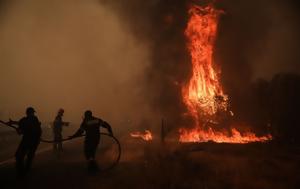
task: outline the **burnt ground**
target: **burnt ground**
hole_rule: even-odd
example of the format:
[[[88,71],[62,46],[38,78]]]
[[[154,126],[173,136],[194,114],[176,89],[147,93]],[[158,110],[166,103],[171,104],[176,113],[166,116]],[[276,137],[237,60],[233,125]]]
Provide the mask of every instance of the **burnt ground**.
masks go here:
[[[113,169],[106,171],[101,171],[96,174],[90,174],[88,173],[82,152],[82,139],[78,139],[65,144],[65,151],[59,157],[53,154],[50,146],[45,145],[38,150],[43,150],[37,155],[32,171],[23,179],[16,179],[13,161],[10,161],[0,166],[1,189],[8,188],[66,188],[136,188],[151,189],[158,188],[169,189],[167,188],[182,189],[196,188],[205,189],[220,189],[225,188],[232,189],[236,188],[241,189],[250,189],[255,188],[264,189],[287,189],[300,188],[300,149],[295,147],[286,146],[271,144],[248,144],[244,145],[236,144],[217,144],[213,143],[191,144],[180,144],[173,142],[167,142],[164,146],[156,141],[149,143],[137,139],[121,138],[122,148],[122,157],[120,163]],[[111,155],[117,151],[113,143],[106,142],[102,142],[111,147],[99,150],[98,158],[102,154]],[[104,167],[110,163],[108,156],[103,155],[104,159],[98,159],[100,167]]]

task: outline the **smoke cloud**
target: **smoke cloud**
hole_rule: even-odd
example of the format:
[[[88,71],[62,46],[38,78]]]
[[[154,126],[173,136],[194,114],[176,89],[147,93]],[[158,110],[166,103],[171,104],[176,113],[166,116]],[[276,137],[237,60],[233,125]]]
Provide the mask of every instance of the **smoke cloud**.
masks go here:
[[[28,0],[24,1],[14,1],[6,2],[2,14],[0,32],[0,58],[1,62],[0,79],[1,92],[0,97],[0,110],[2,119],[18,118],[24,115],[26,106],[33,106],[43,121],[52,121],[57,111],[61,107],[65,109],[65,119],[75,122],[79,122],[85,110],[90,109],[96,115],[116,125],[127,120],[133,119],[138,120],[149,113],[149,108],[143,94],[143,89],[145,70],[150,64],[147,44],[141,42],[130,32],[126,29],[121,18],[108,9],[104,8],[98,1],[60,0]]]
[[[256,95],[256,81],[260,79],[269,80],[278,73],[285,72],[299,73],[299,53],[298,34],[300,29],[297,23],[299,18],[297,1],[290,0],[286,1],[247,1],[219,0],[214,2],[216,7],[224,11],[220,18],[219,27],[214,56],[217,66],[222,69],[221,78],[225,91],[230,96],[231,107],[240,121],[250,122],[260,126],[255,119],[260,120],[260,105],[252,105],[258,103]],[[123,1],[117,0],[100,0],[100,2],[116,12],[125,19],[130,30],[141,40],[150,44],[151,55],[150,60],[151,64],[148,70],[149,94],[153,106],[157,108],[162,116],[167,118],[170,124],[176,127],[188,124],[188,120],[182,120],[183,115],[187,111],[182,103],[181,92],[181,86],[187,82],[191,75],[189,55],[186,49],[186,41],[183,34],[188,19],[187,10],[191,3],[205,5],[213,1],[204,0],[200,1],[164,0],[151,0],[144,2],[136,0]]]
[[[141,123],[155,124],[161,118],[165,118],[169,126],[176,127],[187,125],[189,120],[183,120],[183,114],[187,112],[181,97],[181,86],[189,80],[191,73],[191,66],[183,33],[188,19],[187,10],[190,3],[204,5],[211,1],[165,0],[126,0],[28,0],[24,1],[6,1],[2,5],[0,35],[0,57],[1,61],[0,84],[2,91],[0,95],[0,118],[19,117],[23,114],[25,107],[31,105],[35,107],[43,120],[52,120],[58,108],[62,107],[66,109],[66,118],[79,122],[84,110],[91,109],[98,115],[114,123],[131,120]],[[298,21],[299,16],[297,2],[292,0],[284,1],[263,1],[257,0],[251,1],[217,0],[214,5],[226,13],[221,15],[214,56],[217,66],[222,69],[221,78],[225,91],[230,97],[232,108],[240,119],[254,119],[250,114],[258,108],[249,106],[254,98],[245,95],[253,88],[253,82],[260,78],[268,81],[276,74],[282,72],[299,72],[299,26]]]

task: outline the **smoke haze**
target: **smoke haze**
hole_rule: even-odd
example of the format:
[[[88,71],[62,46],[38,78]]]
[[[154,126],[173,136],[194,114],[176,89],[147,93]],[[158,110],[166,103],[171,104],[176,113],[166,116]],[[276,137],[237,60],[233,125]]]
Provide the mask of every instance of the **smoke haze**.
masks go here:
[[[13,118],[18,118],[23,115],[27,106],[35,107],[41,119],[47,121],[53,120],[58,108],[63,107],[66,111],[65,118],[72,121],[79,122],[83,113],[86,109],[91,109],[96,115],[114,123],[118,123],[128,119],[139,119],[149,112],[142,93],[144,73],[150,62],[148,57],[147,44],[139,42],[124,26],[122,20],[109,10],[104,8],[98,1],[43,0],[8,1],[3,9],[0,32],[1,66],[0,74],[1,78],[0,110],[2,119]]]
[[[191,73],[191,66],[183,33],[188,19],[187,8],[193,2],[203,5],[210,1],[154,0],[141,1],[137,0],[28,0],[24,1],[6,1],[2,7],[0,35],[1,81],[0,108],[1,118],[20,117],[27,105],[35,106],[42,119],[52,120],[58,108],[62,107],[66,109],[66,118],[79,122],[84,109],[90,109],[103,118],[116,123],[130,119],[140,122],[158,120],[163,117],[173,126],[182,126],[188,122],[181,117],[186,111],[181,95],[181,86],[188,81]],[[226,12],[220,18],[219,28],[214,57],[217,65],[222,71],[221,78],[225,91],[230,96],[233,109],[243,119],[257,107],[250,108],[247,106],[253,102],[244,96],[252,86],[253,82],[260,78],[270,81],[275,74],[283,72],[292,72],[299,73],[299,23],[299,7],[296,1],[291,0],[255,1],[217,0],[215,5]]]
[[[260,78],[270,80],[275,74],[283,72],[290,72],[299,73],[299,53],[296,52],[299,48],[299,39],[298,34],[300,30],[297,23],[299,18],[297,1],[258,1],[247,1],[219,0],[215,2],[216,7],[224,11],[220,18],[219,29],[214,56],[217,65],[222,71],[221,78],[225,91],[229,95],[232,107],[237,116],[248,121],[250,113],[257,111],[257,107],[249,107],[254,99],[249,92],[253,87],[253,83]],[[154,107],[158,107],[160,114],[167,118],[172,125],[180,126],[187,123],[187,120],[182,120],[182,115],[187,111],[182,103],[181,90],[181,85],[185,84],[190,77],[191,71],[190,61],[186,47],[186,41],[183,34],[188,19],[187,10],[190,3],[196,3],[200,5],[206,5],[209,1],[155,0],[144,2],[136,0],[125,1],[117,0],[99,0],[104,4],[126,20],[132,33],[140,39],[151,44],[151,65],[148,70],[148,79],[150,92],[152,101]]]

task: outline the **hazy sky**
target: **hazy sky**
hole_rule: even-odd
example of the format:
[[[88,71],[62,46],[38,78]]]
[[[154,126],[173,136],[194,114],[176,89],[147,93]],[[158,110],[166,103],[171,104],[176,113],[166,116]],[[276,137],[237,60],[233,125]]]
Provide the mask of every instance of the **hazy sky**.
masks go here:
[[[188,18],[187,9],[190,1],[178,0],[64,0],[2,0],[0,19],[0,85],[1,89],[0,98],[0,119],[19,118],[24,115],[25,107],[30,106],[35,107],[41,119],[45,121],[52,121],[59,108],[65,108],[66,112],[65,118],[77,123],[86,109],[91,109],[96,115],[116,124],[129,119],[143,123],[147,118],[157,123],[162,116],[176,123],[185,110],[181,95],[181,84],[189,80],[191,66],[186,48],[186,43],[183,33]],[[221,79],[224,84],[224,88],[232,94],[238,93],[241,87],[249,87],[244,84],[260,77],[267,79],[272,78],[274,74],[281,72],[299,72],[299,14],[293,0],[283,1],[266,1],[256,0],[250,1],[218,0],[216,5],[225,12],[220,19],[219,31],[216,44],[215,59],[222,71]]]
[[[0,97],[0,118],[5,120],[9,117],[16,118],[23,116],[26,106],[33,106],[42,120],[53,120],[58,108],[65,108],[65,118],[74,121],[80,121],[83,112],[87,109],[91,109],[95,114],[109,121],[116,122],[132,118],[139,119],[147,112],[148,107],[142,94],[144,71],[149,64],[147,45],[140,42],[125,28],[122,22],[122,18],[118,17],[112,12],[103,8],[97,0],[88,0],[84,1],[76,0],[26,0],[24,1],[13,1],[7,4],[2,15],[0,29],[0,58],[1,62],[0,77],[1,92]]]

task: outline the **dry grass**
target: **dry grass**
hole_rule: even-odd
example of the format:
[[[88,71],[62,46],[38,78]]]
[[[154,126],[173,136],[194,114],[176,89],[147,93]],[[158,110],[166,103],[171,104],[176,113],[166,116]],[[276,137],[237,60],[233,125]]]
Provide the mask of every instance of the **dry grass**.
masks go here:
[[[57,159],[49,152],[42,154],[36,158],[35,168],[31,174],[23,181],[15,180],[13,166],[9,165],[0,169],[1,179],[7,188],[12,188],[25,185],[31,188],[121,188],[156,189],[160,188],[165,189],[188,189],[192,188],[207,189],[250,189],[254,188],[263,189],[287,189],[300,188],[299,179],[300,181],[300,150],[294,147],[281,146],[277,146],[273,144],[254,144],[240,145],[207,143],[203,144],[173,144],[160,145],[158,142],[146,143],[142,141],[125,138],[122,139],[123,153],[121,162],[115,169],[105,172],[101,172],[92,176],[87,173],[82,152],[81,140],[66,145],[66,150],[61,158]]]

